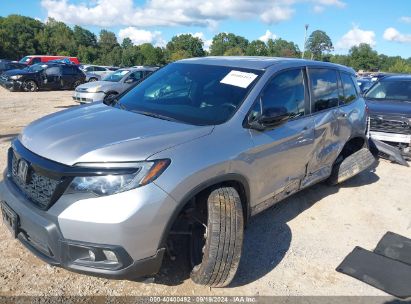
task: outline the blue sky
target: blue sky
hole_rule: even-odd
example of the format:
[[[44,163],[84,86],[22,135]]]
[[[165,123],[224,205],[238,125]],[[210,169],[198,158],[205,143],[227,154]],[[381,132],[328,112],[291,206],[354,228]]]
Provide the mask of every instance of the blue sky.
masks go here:
[[[406,58],[411,57],[411,0],[382,1],[358,0],[230,0],[153,0],[147,1],[135,0],[2,0],[0,15],[19,14],[46,20],[49,15],[70,25],[78,24],[97,33],[103,28],[114,31],[121,42],[122,38],[129,37],[137,44],[147,42],[163,46],[172,36],[183,33],[191,33],[203,39],[207,48],[212,37],[219,32],[231,32],[245,37],[250,40],[259,39],[265,40],[270,37],[278,37],[296,42],[302,50],[304,35],[304,25],[309,23],[309,32],[318,29],[324,30],[331,38],[335,47],[335,53],[346,53],[351,46],[364,42],[370,43],[378,52],[394,56],[399,55]]]

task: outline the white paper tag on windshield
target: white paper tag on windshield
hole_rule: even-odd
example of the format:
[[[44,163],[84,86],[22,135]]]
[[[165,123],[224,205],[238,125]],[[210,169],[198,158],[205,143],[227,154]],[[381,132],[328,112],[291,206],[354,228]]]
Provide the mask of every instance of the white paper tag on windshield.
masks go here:
[[[251,73],[244,72],[233,70],[232,70],[219,82],[221,83],[231,85],[243,88],[247,88],[254,80],[258,75]]]

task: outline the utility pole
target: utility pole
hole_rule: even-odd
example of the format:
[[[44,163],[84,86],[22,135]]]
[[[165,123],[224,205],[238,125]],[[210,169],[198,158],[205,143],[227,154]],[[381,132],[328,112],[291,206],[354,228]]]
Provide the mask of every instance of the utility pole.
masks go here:
[[[306,47],[307,36],[307,32],[308,30],[309,24],[305,24],[305,31],[304,42],[302,56],[301,58],[304,59]]]

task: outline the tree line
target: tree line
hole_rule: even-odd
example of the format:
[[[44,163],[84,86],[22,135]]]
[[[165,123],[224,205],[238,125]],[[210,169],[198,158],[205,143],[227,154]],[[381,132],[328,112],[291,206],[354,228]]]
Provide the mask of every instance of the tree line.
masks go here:
[[[411,58],[405,59],[399,56],[390,56],[379,54],[368,44],[362,44],[352,47],[347,55],[330,54],[334,49],[331,39],[324,31],[319,30],[312,32],[307,41],[304,54],[294,42],[279,38],[275,39],[270,39],[266,42],[259,40],[250,41],[244,37],[229,33],[220,33],[215,35],[208,51],[204,50],[204,43],[201,39],[190,34],[183,34],[172,37],[165,47],[157,47],[149,43],[134,45],[130,38],[126,38],[120,43],[114,33],[104,29],[100,31],[98,36],[83,27],[76,25],[72,28],[64,23],[50,18],[44,23],[33,18],[17,15],[10,15],[6,17],[0,17],[0,58],[18,60],[28,54],[42,54],[72,56],[77,56],[81,62],[105,65],[122,66],[145,65],[162,65],[179,59],[209,55],[218,56],[230,56],[239,55],[301,58],[301,57],[337,63],[350,66],[357,70],[378,70],[390,72],[411,73]]]

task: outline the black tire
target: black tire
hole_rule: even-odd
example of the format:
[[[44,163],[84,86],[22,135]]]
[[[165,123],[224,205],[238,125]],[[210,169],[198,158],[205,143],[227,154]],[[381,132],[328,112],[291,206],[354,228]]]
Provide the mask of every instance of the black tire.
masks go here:
[[[73,85],[73,89],[74,89],[78,86],[82,84],[83,83],[79,80],[78,80],[76,81],[75,81]]]
[[[34,92],[38,91],[38,87],[37,83],[33,80],[26,80],[25,82],[24,80],[22,87],[23,91],[28,92]]]
[[[89,79],[88,82],[93,82],[98,81],[96,80],[98,79],[93,77]]]
[[[237,191],[231,187],[219,188],[211,192],[207,199],[207,228],[201,263],[195,266],[191,272],[191,278],[195,283],[212,287],[223,287],[228,285],[233,279],[237,271],[239,265],[241,254],[243,239],[243,214],[241,200]]]
[[[361,172],[372,166],[375,162],[375,158],[371,153],[368,148],[363,148],[358,151],[352,154],[341,160],[337,160],[336,164],[333,167],[332,172],[330,176],[327,181],[331,185],[335,185],[343,182],[355,176]]]
[[[112,92],[110,92],[106,94],[104,98],[104,101],[108,101],[112,99],[117,95],[119,94]]]

